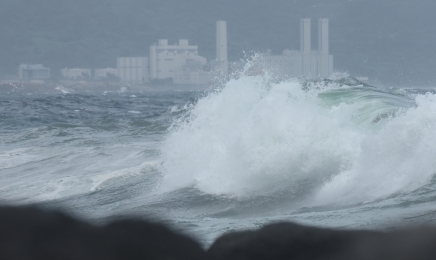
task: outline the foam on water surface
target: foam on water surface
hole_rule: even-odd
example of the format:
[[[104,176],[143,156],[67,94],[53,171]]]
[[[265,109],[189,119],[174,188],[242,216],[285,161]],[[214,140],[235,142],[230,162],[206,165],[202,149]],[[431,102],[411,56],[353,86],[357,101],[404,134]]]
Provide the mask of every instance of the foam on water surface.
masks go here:
[[[386,90],[365,85],[347,77],[337,76],[325,81],[273,80],[266,75],[249,76],[243,75],[208,93],[188,92],[144,93],[110,93],[98,96],[74,94],[15,96],[1,97],[0,146],[0,198],[3,202],[17,204],[40,203],[54,207],[65,207],[79,215],[103,221],[109,216],[126,214],[163,219],[176,226],[193,232],[206,243],[222,233],[233,229],[254,228],[271,221],[293,221],[320,226],[366,228],[395,225],[402,222],[413,223],[434,222],[436,215],[433,211],[436,194],[435,177],[436,139],[433,134],[436,129],[436,95],[418,90]]]
[[[177,123],[163,144],[162,152],[164,177],[162,188],[168,190],[191,186],[209,194],[234,196],[238,197],[261,196],[284,190],[298,192],[302,189],[311,189],[316,203],[332,203],[339,199],[345,203],[363,202],[382,198],[404,190],[413,190],[429,182],[435,169],[433,161],[434,153],[431,148],[434,141],[430,133],[435,130],[434,94],[418,95],[414,107],[409,97],[391,94],[369,87],[340,85],[334,82],[329,84],[315,84],[305,90],[299,81],[291,80],[273,84],[263,76],[232,79],[222,90],[214,92],[199,100],[182,121]],[[416,176],[415,169],[427,169]],[[427,148],[421,146],[428,143]]]

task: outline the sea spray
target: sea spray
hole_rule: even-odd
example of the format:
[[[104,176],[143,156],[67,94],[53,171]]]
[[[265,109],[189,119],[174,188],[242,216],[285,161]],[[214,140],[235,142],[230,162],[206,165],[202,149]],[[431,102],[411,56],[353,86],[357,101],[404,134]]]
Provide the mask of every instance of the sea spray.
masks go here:
[[[371,201],[388,197],[398,193],[414,190],[429,183],[433,177],[436,167],[436,138],[433,134],[436,130],[436,112],[435,95],[429,94],[416,96],[415,103],[409,96],[395,94],[379,89],[359,84],[352,80],[338,79],[310,84],[294,80],[272,83],[263,75],[241,77],[230,81],[222,90],[214,92],[201,99],[171,131],[162,146],[162,171],[164,175],[161,188],[166,191],[186,187],[193,187],[207,194],[242,198],[287,192],[308,194],[308,205],[340,203],[351,204]],[[356,84],[347,86],[344,82]]]
[[[400,193],[410,192],[430,183],[436,172],[436,135],[436,95],[428,93],[416,96],[416,107],[409,108],[387,122],[380,130],[366,135],[361,142],[361,151],[353,167],[347,171],[342,172],[327,183],[318,193],[316,199],[317,203],[356,203],[367,202],[384,198]]]
[[[261,196],[285,190],[296,192],[310,188],[320,188],[324,182],[345,171],[351,169],[360,153],[360,144],[364,136],[364,130],[360,131],[359,125],[351,119],[353,115],[347,111],[351,105],[343,103],[329,107],[317,96],[331,88],[303,90],[299,80],[290,80],[272,84],[264,75],[246,76],[231,81],[220,91],[212,93],[201,99],[189,112],[189,116],[181,123],[173,129],[165,141],[162,148],[163,169],[164,175],[162,187],[165,191],[186,187],[194,187],[208,194],[242,197],[251,196]]]

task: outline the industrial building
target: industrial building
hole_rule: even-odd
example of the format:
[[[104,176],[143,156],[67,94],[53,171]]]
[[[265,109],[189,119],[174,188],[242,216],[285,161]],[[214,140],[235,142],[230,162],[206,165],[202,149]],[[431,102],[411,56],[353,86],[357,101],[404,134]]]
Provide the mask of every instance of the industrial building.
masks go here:
[[[117,75],[122,82],[141,83],[145,82],[149,82],[149,61],[148,57],[119,57],[117,60]]]
[[[328,78],[333,72],[333,56],[329,54],[329,23],[328,19],[318,19],[318,50],[312,50],[311,41],[311,19],[302,19],[300,22],[300,50],[298,51],[285,50],[282,55],[271,55],[270,51],[263,55],[259,62],[262,68],[267,68],[274,76],[283,77],[297,77]]]
[[[97,78],[105,78],[109,75],[117,76],[118,74],[118,70],[115,68],[106,68],[104,69],[95,69],[94,73],[94,77]]]
[[[73,69],[64,68],[66,69],[61,69],[61,75],[66,79],[73,80],[77,80],[86,79],[91,77],[91,69],[72,68]]]
[[[117,60],[117,75],[122,82],[167,82],[171,82],[175,84],[201,84],[209,81],[209,73],[204,70],[208,60],[198,54],[198,46],[194,45],[189,45],[189,41],[185,39],[179,40],[178,44],[169,45],[167,39],[160,39],[157,44],[150,46],[150,57],[119,57]],[[227,77],[228,73],[227,46],[227,26],[225,21],[217,21],[217,41],[216,60],[211,63],[211,67],[214,74]]]
[[[43,67],[43,65],[41,64],[30,65],[26,64],[21,64],[18,69],[18,75],[20,79],[25,80],[34,80],[49,79],[50,77],[50,69],[48,68]]]
[[[190,84],[205,83],[206,75],[204,71],[204,67],[207,63],[206,58],[198,55],[198,46],[193,45],[189,45],[188,40],[179,40],[178,45],[168,45],[168,40],[164,39],[160,39],[157,44],[150,46],[150,80],[163,80],[172,79],[174,84]]]
[[[139,83],[158,82],[181,84],[198,84],[205,83],[209,80],[221,79],[228,80],[229,72],[227,37],[227,22],[221,20],[216,22],[216,59],[208,64],[206,58],[198,55],[198,46],[189,44],[189,40],[181,39],[177,44],[169,45],[167,39],[160,39],[157,44],[150,46],[149,57],[117,57],[117,68],[95,69],[95,78],[105,78],[110,74],[117,76],[123,82]],[[333,56],[329,52],[329,19],[318,19],[318,45],[316,50],[312,49],[311,19],[300,19],[300,50],[286,50],[280,55],[272,55],[271,51],[266,52],[256,62],[249,74],[257,74],[266,70],[280,78],[300,77],[315,78],[328,78],[333,72]],[[46,79],[50,77],[50,69],[44,68],[41,64],[33,65],[21,64],[18,71],[20,79]],[[61,70],[63,78],[76,80],[91,78],[91,69],[70,69],[66,68]],[[206,67],[211,70],[206,72]]]

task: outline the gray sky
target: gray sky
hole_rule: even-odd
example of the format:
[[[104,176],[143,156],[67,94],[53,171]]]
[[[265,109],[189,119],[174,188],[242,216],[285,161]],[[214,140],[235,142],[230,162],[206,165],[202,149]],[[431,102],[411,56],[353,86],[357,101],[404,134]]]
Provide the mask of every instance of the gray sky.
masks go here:
[[[213,60],[215,53],[215,21],[220,19],[228,21],[230,59],[236,60],[240,58],[243,51],[272,49],[273,53],[280,54],[283,49],[299,49],[299,18],[330,18],[330,40],[331,52],[335,57],[335,69],[348,72],[354,76],[368,76],[388,85],[436,85],[436,19],[433,13],[436,8],[436,1],[426,0],[280,0],[259,1],[247,0],[95,0],[91,1],[79,0],[1,0],[0,5],[0,75],[15,74],[20,62],[41,63],[52,68],[53,72],[63,67],[115,67],[117,55],[148,55],[148,46],[162,37],[174,42],[180,38],[188,38],[191,43],[199,45],[199,54]],[[316,27],[313,21],[313,48],[316,48]]]

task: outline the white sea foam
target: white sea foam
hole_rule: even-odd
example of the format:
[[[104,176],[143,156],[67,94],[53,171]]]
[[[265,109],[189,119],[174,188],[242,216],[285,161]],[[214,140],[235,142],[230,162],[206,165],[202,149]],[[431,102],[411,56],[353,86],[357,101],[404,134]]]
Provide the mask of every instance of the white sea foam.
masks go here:
[[[245,77],[230,81],[222,91],[211,94],[200,100],[190,112],[190,118],[169,135],[162,150],[165,174],[163,184],[165,188],[175,188],[192,185],[206,193],[242,196],[249,195],[263,194],[288,187],[293,189],[296,182],[309,179],[319,182],[350,167],[360,150],[359,143],[363,135],[355,130],[355,123],[342,116],[345,105],[329,109],[324,108],[317,97],[317,92],[305,92],[298,81],[291,81],[269,86],[263,76]]]
[[[386,197],[399,192],[414,190],[430,182],[436,168],[436,136],[436,96],[429,94],[416,97],[416,107],[401,110],[407,105],[393,102],[397,97],[369,89],[338,89],[338,84],[303,92],[300,82],[294,80],[273,84],[263,75],[232,80],[220,91],[212,93],[201,99],[183,120],[174,127],[162,146],[163,174],[162,190],[172,190],[184,187],[194,187],[209,194],[243,197],[263,195],[280,190],[297,191],[304,189],[311,189],[314,204],[364,202]],[[397,112],[397,117],[386,116],[386,111]]]
[[[379,131],[366,135],[361,142],[361,151],[352,168],[337,175],[322,188],[317,195],[317,202],[322,203],[343,202],[347,203],[372,201],[398,193],[412,191],[430,183],[436,171],[436,125],[436,95],[429,94],[416,96],[417,106],[408,110],[387,122]]]

